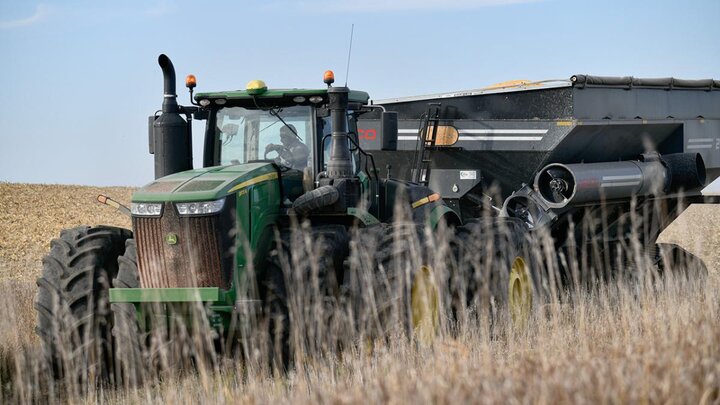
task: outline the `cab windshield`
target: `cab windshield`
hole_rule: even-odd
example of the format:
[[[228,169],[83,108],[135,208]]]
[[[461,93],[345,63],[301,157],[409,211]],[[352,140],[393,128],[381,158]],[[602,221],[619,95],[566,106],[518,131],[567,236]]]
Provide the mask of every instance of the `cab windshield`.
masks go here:
[[[312,106],[295,106],[265,110],[229,106],[218,109],[215,113],[215,137],[217,148],[217,159],[220,165],[242,164],[257,160],[273,160],[283,167],[301,170],[311,165],[311,149],[309,141],[313,132],[313,121]]]

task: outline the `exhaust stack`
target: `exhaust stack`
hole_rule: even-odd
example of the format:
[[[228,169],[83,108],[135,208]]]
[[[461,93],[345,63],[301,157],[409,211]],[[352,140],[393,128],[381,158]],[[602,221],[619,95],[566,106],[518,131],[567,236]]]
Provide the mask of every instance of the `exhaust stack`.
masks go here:
[[[162,70],[164,85],[164,98],[162,108],[163,113],[179,113],[179,107],[177,103],[176,84],[176,77],[174,67],[170,59],[166,55],[162,54],[158,57],[158,62]]]
[[[155,179],[179,172],[192,169],[191,123],[180,116],[181,108],[177,102],[175,69],[171,61],[166,55],[160,54],[158,61],[163,73],[164,91],[161,115],[154,118],[152,129],[151,143],[155,161]]]

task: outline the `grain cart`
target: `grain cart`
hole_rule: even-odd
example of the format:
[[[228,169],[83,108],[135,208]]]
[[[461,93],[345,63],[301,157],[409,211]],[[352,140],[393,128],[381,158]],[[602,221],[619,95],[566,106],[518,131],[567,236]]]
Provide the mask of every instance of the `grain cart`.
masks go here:
[[[379,131],[388,135],[397,130],[396,115],[367,104],[368,93],[331,86],[335,78],[330,70],[324,75],[325,89],[268,89],[262,81],[253,80],[242,90],[192,94],[196,80],[191,74],[186,81],[194,106],[180,106],[176,100],[174,67],[166,55],[159,56],[164,79],[164,97],[161,111],[149,118],[149,148],[155,159],[155,180],[134,193],[131,206],[132,230],[100,226],[69,229],[52,242],[52,252],[45,258],[37,304],[39,319],[38,331],[56,374],[70,374],[73,369],[96,380],[122,376],[133,381],[146,365],[138,348],[157,344],[145,335],[151,328],[167,326],[170,316],[216,331],[210,345],[241,335],[244,322],[238,311],[252,305],[261,316],[272,319],[270,336],[280,339],[274,362],[281,366],[288,364],[289,309],[285,297],[295,287],[283,273],[283,259],[294,265],[291,275],[310,273],[313,262],[321,268],[316,272],[337,287],[348,280],[343,262],[349,254],[349,229],[365,227],[375,238],[386,238],[391,244],[396,197],[405,197],[415,223],[435,226],[442,221],[459,222],[458,215],[427,187],[398,179],[380,179],[371,156],[357,145],[356,114],[378,109]],[[315,256],[293,259],[292,223],[305,219],[315,247]],[[206,120],[202,168],[192,168],[191,119]],[[418,289],[414,284],[402,298],[408,302],[417,302]],[[194,319],[188,307],[198,303],[204,313],[200,320]],[[420,322],[417,311],[405,321],[411,326]],[[331,295],[331,283],[321,280],[321,291]],[[390,260],[381,250],[376,261]],[[427,310],[421,314],[435,318],[438,313]],[[111,365],[126,364],[115,374]],[[422,281],[425,266],[416,279]]]
[[[641,253],[658,261],[656,240],[661,231],[689,204],[706,201],[700,194],[701,186],[720,175],[720,81],[713,80],[650,79],[577,75],[568,80],[507,82],[484,89],[381,100],[377,102],[399,114],[398,138],[386,139],[378,134],[378,116],[364,115],[358,124],[361,147],[373,153],[379,166],[391,166],[393,177],[417,181],[440,193],[464,223],[456,234],[475,250],[486,249],[472,244],[503,227],[508,246],[535,230],[551,234],[556,251],[584,260],[598,272],[607,272],[627,264],[628,258],[617,253],[633,246],[630,239],[639,240]],[[500,285],[500,298],[509,300],[513,318],[525,317],[540,278],[522,255],[506,254],[504,258],[509,274]],[[664,246],[667,256],[688,257],[678,246]],[[639,217],[639,223],[632,221],[631,212]],[[568,268],[561,277],[572,278]]]

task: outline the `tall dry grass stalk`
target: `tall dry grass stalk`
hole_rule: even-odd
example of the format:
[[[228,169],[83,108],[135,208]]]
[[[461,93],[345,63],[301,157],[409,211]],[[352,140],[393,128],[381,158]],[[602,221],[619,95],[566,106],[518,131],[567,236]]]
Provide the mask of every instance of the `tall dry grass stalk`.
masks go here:
[[[524,239],[524,251],[543,293],[534,296],[536,308],[523,328],[512,323],[495,285],[507,285],[507,264],[491,253],[503,240],[488,232],[456,261],[451,253],[458,246],[447,229],[414,228],[405,214],[397,213],[398,221],[384,233],[400,241],[391,252],[396,259],[377,273],[371,263],[377,252],[387,248],[377,234],[361,229],[349,233],[348,281],[329,286],[325,281],[326,243],[304,223],[285,236],[291,250],[275,252],[284,270],[288,323],[251,303],[261,294],[252,282],[258,269],[249,269],[247,283],[242,288],[248,301],[240,304],[234,321],[241,333],[223,341],[209,329],[202,305],[190,309],[199,321],[191,325],[178,324],[144,338],[143,362],[130,366],[141,372],[143,384],[136,388],[125,379],[111,386],[73,378],[54,380],[34,340],[11,332],[34,315],[17,308],[27,286],[17,288],[16,295],[0,296],[4,315],[0,320],[3,362],[1,400],[26,403],[51,401],[129,403],[288,403],[718,403],[720,396],[720,278],[691,263],[678,262],[660,272],[635,241],[621,247],[623,253],[609,262],[591,245],[556,253],[548,234]],[[439,291],[439,323],[435,340],[420,339],[406,323],[412,312],[403,300],[419,268],[429,267],[431,284]],[[277,359],[283,354],[277,338],[288,336],[292,366],[288,372],[279,372]],[[463,259],[473,265],[460,271]],[[578,224],[581,230],[594,224]],[[214,346],[223,348],[217,356]]]

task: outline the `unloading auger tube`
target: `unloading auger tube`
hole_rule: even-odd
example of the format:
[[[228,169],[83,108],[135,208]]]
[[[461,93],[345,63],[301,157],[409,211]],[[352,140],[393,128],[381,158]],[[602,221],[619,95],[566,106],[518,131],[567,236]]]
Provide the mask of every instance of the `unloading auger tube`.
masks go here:
[[[548,165],[538,172],[534,181],[534,188],[547,207],[555,209],[612,200],[625,199],[633,196],[664,195],[681,190],[692,190],[704,185],[706,177],[705,165],[700,154],[694,153],[683,153],[664,155],[649,153],[641,155],[639,161],[623,161],[613,162],[568,164],[554,163]]]

